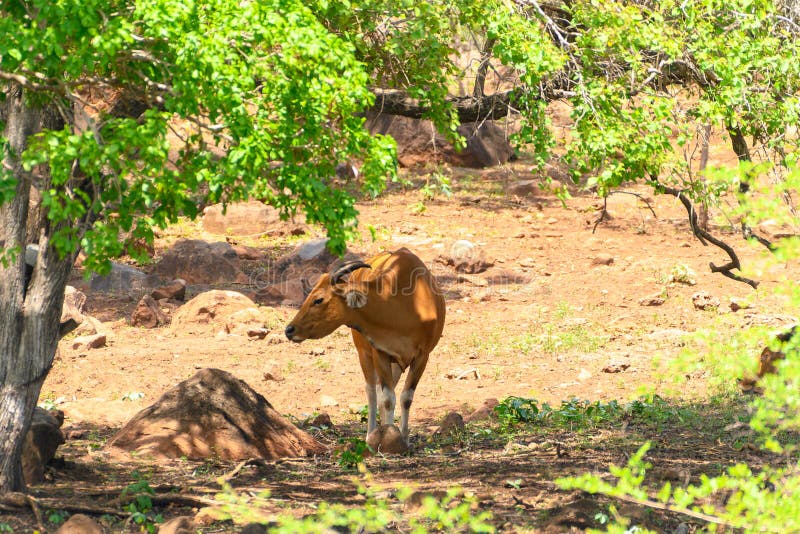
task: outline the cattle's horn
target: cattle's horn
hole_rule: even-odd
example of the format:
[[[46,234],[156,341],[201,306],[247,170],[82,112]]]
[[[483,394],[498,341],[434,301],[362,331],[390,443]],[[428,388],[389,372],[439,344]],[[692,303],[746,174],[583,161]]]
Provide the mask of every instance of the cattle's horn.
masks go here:
[[[344,264],[331,273],[330,278],[331,284],[334,285],[339,283],[343,277],[349,274],[358,269],[363,268],[371,268],[370,265],[362,261],[352,261]]]

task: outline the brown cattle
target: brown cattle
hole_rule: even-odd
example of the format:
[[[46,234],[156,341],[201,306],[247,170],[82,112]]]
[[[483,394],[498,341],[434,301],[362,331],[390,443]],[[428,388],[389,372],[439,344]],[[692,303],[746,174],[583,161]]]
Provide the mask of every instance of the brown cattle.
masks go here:
[[[381,423],[393,424],[396,399],[394,390],[402,372],[409,369],[400,398],[400,429],[404,438],[408,439],[408,416],[417,384],[426,366],[429,355],[441,337],[445,316],[445,302],[432,274],[420,259],[406,248],[392,252],[385,252],[365,261],[348,262],[322,276],[310,292],[296,316],[286,328],[285,333],[290,340],[297,342],[325,337],[342,325],[350,327],[365,379],[369,411],[368,435],[377,425],[376,411],[380,395]]]

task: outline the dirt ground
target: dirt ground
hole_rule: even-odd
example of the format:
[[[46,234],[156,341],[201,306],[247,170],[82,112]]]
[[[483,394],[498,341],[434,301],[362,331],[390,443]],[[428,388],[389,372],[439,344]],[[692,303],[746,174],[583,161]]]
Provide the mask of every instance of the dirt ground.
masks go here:
[[[602,201],[591,193],[575,191],[565,205],[548,191],[518,198],[505,192],[510,183],[533,178],[526,163],[516,162],[501,170],[451,170],[453,196],[424,201],[416,187],[395,187],[377,199],[359,203],[364,238],[350,249],[366,256],[380,250],[408,247],[422,258],[440,278],[447,297],[447,319],[443,337],[432,356],[411,408],[412,455],[368,459],[371,483],[383,491],[402,485],[437,491],[456,484],[477,497],[480,508],[493,512],[493,523],[499,530],[560,532],[601,526],[595,520],[598,510],[608,510],[608,502],[582,493],[557,491],[552,481],[559,476],[605,470],[609,463],[622,463],[647,438],[660,443],[651,459],[666,481],[672,476],[687,480],[736,461],[761,462],[760,454],[674,423],[640,436],[631,428],[621,434],[554,432],[550,434],[517,435],[502,443],[473,436],[465,442],[428,443],[437,423],[451,410],[467,415],[486,400],[520,396],[556,405],[569,398],[628,401],[648,391],[688,404],[708,401],[706,374],[693,371],[678,385],[666,365],[685,348],[687,335],[704,328],[734,332],[750,323],[784,324],[784,303],[768,291],[779,279],[796,274],[796,265],[768,266],[764,253],[717,225],[712,231],[733,245],[761,284],[759,291],[709,271],[709,262],[722,264],[729,260],[717,247],[705,247],[691,235],[685,211],[676,199],[640,188],[628,189],[643,195],[615,194],[608,198],[609,217],[595,227]],[[342,437],[362,437],[365,427],[357,413],[366,403],[361,374],[348,332],[343,328],[327,338],[298,344],[253,341],[212,331],[191,333],[133,328],[126,322],[135,304],[134,297],[90,294],[87,312],[105,322],[112,334],[106,347],[76,352],[65,339],[40,397],[66,414],[64,428],[69,437],[47,482],[32,489],[44,509],[71,511],[118,508],[116,499],[138,469],[160,493],[209,498],[219,489],[215,478],[235,468],[224,463],[183,461],[159,466],[133,459],[129,465],[109,461],[101,445],[123,423],[174,385],[207,366],[227,370],[263,394],[278,411],[300,421],[322,411],[330,415],[335,430],[318,432],[320,439],[333,445]],[[239,492],[270,490],[272,512],[311,513],[321,499],[357,507],[362,501],[348,471],[326,458],[246,465],[230,482]],[[460,238],[476,243],[497,266],[519,277],[495,282],[461,277],[434,260]],[[621,504],[621,510],[654,529],[671,531],[684,521],[692,532],[701,522]],[[157,241],[157,255],[182,236],[222,241],[188,222],[163,233]],[[194,515],[199,502],[174,498],[158,505],[163,516]],[[276,256],[304,238],[242,240]],[[37,524],[32,514],[0,514],[0,520],[26,533]],[[718,309],[696,310],[691,296],[701,290],[719,299]],[[297,310],[275,307],[274,331],[279,333]],[[695,286],[669,280],[686,266],[697,275]],[[131,525],[105,518],[112,531],[137,530]],[[730,300],[749,301],[750,308],[731,312]],[[235,530],[231,523],[214,523],[203,531]],[[662,305],[643,305],[640,301],[661,296]],[[418,187],[425,175],[408,173]],[[249,273],[261,267],[255,262],[244,264]],[[373,225],[377,239],[373,242],[366,226]]]

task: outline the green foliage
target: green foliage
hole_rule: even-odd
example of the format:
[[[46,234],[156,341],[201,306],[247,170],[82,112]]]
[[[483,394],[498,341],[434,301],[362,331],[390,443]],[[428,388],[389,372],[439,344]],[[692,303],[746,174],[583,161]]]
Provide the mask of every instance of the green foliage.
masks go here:
[[[120,499],[131,499],[123,508],[130,514],[130,518],[132,522],[139,526],[140,530],[155,533],[158,529],[157,524],[163,522],[163,517],[155,512],[153,506],[151,496],[155,495],[155,491],[151,488],[146,478],[137,471],[133,471],[132,475],[135,481],[122,490]]]
[[[579,430],[597,427],[601,425],[616,424],[623,419],[648,424],[661,424],[669,420],[682,421],[685,417],[680,410],[672,406],[668,401],[657,395],[648,395],[623,404],[615,400],[607,402],[583,400],[572,398],[561,402],[560,406],[555,408],[546,403],[539,403],[534,399],[512,396],[502,400],[493,410],[500,423],[501,428],[507,431],[520,424],[535,424],[541,426]]]
[[[720,475],[701,474],[698,482],[674,489],[670,483],[651,488],[644,484],[644,474],[649,465],[643,460],[650,445],[646,443],[625,467],[611,466],[612,483],[592,473],[560,480],[558,484],[565,489],[577,489],[627,499],[632,498],[645,505],[686,513],[709,523],[721,525],[730,530],[788,532],[800,529],[800,505],[794,496],[800,488],[800,466],[797,447],[800,424],[800,335],[784,341],[778,340],[776,329],[753,325],[732,335],[722,335],[723,329],[699,333],[672,368],[673,374],[683,376],[688,372],[703,371],[711,387],[709,391],[729,394],[737,389],[736,378],[755,376],[759,353],[765,347],[784,354],[784,358],[775,362],[776,371],[759,378],[758,385],[764,392],[748,401],[749,421],[756,442],[763,446],[765,462],[756,467],[741,463],[727,467]],[[752,223],[768,219],[785,220],[786,205],[758,194],[741,213]],[[756,185],[772,170],[770,165],[744,164],[733,170],[714,169],[713,181],[735,184],[746,178]],[[784,313],[796,312],[800,305],[800,293],[795,280],[787,280],[775,288],[785,306]],[[796,258],[799,251],[795,237],[776,240],[773,262]],[[792,166],[785,175],[787,183],[796,187],[798,170]],[[615,529],[623,528],[624,519],[618,517]],[[796,166],[796,157],[790,154],[786,159]],[[635,408],[641,417],[651,411]],[[672,421],[683,421],[678,411]]]
[[[219,504],[211,512],[217,520],[233,520],[239,523],[257,522],[270,523],[269,532],[277,534],[326,532],[333,528],[355,531],[381,532],[393,525],[407,523],[410,532],[419,533],[439,531],[448,532],[494,532],[494,528],[487,522],[492,518],[489,512],[472,513],[476,505],[474,498],[463,497],[463,492],[457,488],[450,489],[441,500],[431,496],[424,497],[418,512],[412,515],[396,510],[388,499],[378,497],[378,490],[367,485],[357,484],[357,492],[365,497],[361,506],[349,508],[343,505],[321,501],[315,513],[299,519],[289,515],[275,515],[265,511],[271,508],[267,491],[254,495],[237,493],[227,482],[215,499]],[[401,487],[395,492],[400,501],[407,501],[413,493],[410,489]]]
[[[340,439],[340,448],[334,455],[338,464],[345,469],[352,469],[363,463],[366,456],[371,452],[373,452],[364,440],[357,438]]]
[[[68,519],[70,514],[68,512],[61,510],[48,510],[46,514],[48,522],[52,524],[57,526],[62,524]]]
[[[137,95],[153,106],[137,119],[102,115],[85,117],[90,127],[76,134],[70,123],[60,130],[46,130],[32,140],[23,157],[26,168],[45,164],[51,176],[42,191],[42,202],[55,232],[52,242],[63,255],[81,247],[87,253],[86,268],[102,271],[107,268],[106,259],[122,253],[121,232],[152,241],[152,228],[176,222],[180,215],[194,216],[202,204],[256,197],[277,206],[286,217],[302,207],[311,223],[319,223],[329,231],[331,249],[339,252],[353,235],[357,213],[352,196],[331,180],[338,162],[362,160],[361,189],[374,196],[394,174],[394,141],[366,133],[359,113],[372,102],[367,72],[356,58],[353,46],[325,29],[310,8],[299,1],[248,2],[200,1],[187,4],[165,0],[135,2],[58,0],[27,11],[4,7],[0,25],[4,38],[0,48],[0,70],[32,79],[27,85],[32,105],[48,103],[61,107],[67,98],[86,104],[81,88],[94,87],[103,94]],[[14,186],[13,176],[0,176],[0,200],[8,200]],[[178,156],[178,166],[170,163],[170,154]]]

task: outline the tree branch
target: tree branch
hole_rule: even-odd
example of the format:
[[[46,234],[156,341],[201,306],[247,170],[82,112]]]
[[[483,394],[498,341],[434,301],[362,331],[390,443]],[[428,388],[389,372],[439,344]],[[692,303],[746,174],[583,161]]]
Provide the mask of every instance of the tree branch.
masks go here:
[[[662,192],[676,197],[684,206],[688,213],[690,226],[694,234],[701,242],[705,246],[707,246],[706,240],[721,249],[728,254],[730,261],[724,265],[718,266],[713,263],[709,263],[709,267],[712,272],[719,273],[736,281],[746,283],[755,289],[759,286],[759,282],[734,273],[732,271],[741,269],[740,261],[733,248],[729,245],[713,236],[698,225],[697,218],[697,214],[691,201],[686,195],[684,191],[661,184],[655,178],[651,177],[651,181],[655,188],[656,192]]]

